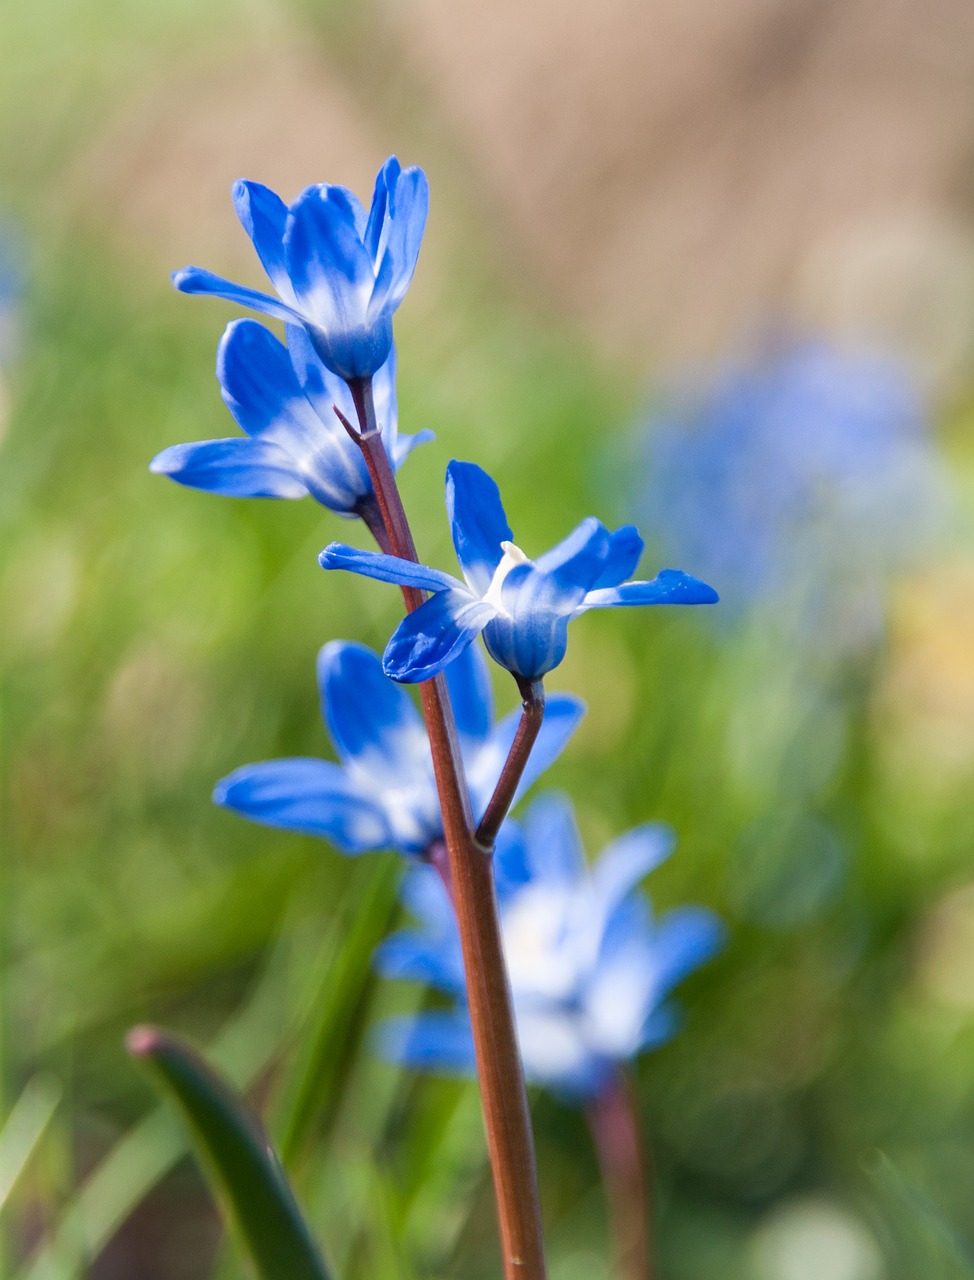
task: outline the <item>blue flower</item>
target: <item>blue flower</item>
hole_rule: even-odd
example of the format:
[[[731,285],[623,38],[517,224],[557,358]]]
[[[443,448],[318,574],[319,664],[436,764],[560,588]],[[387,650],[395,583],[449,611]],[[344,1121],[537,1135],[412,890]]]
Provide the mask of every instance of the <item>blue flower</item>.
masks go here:
[[[352,192],[338,185],[318,184],[306,188],[288,208],[277,195],[261,184],[240,180],[232,188],[235,208],[277,293],[277,298],[226,280],[192,265],[174,274],[173,283],[183,292],[210,294],[305,328],[322,362],[341,379],[354,380],[372,375],[387,361],[392,345],[392,316],[404,298],[414,272],[428,212],[428,184],[424,172],[414,166],[403,171],[395,157],[390,157],[379,171],[369,214]]]
[[[678,1026],[676,1007],[667,999],[677,983],[716,953],[723,941],[724,926],[711,911],[698,907],[679,907],[655,919],[648,900],[635,886],[670,853],[673,838],[667,828],[652,823],[636,828],[609,845],[591,868],[586,865],[569,801],[552,793],[537,799],[528,809],[523,829],[509,819],[498,842],[495,861],[502,930],[514,1001],[518,1035],[528,1079],[580,1099],[597,1094],[621,1063],[673,1036]],[[399,932],[380,945],[375,961],[383,976],[426,982],[458,999],[455,1008],[387,1022],[380,1030],[379,1045],[385,1055],[412,1066],[451,1071],[472,1069],[474,1053],[465,1003],[462,961],[453,911],[441,882],[430,867],[415,867],[403,882],[403,901],[422,924],[420,930]]]
[[[305,758],[270,761],[241,767],[219,783],[214,791],[215,802],[263,824],[325,838],[347,855],[392,847],[405,855],[420,856],[442,837],[442,825],[429,746],[421,718],[408,694],[384,677],[378,657],[365,646],[347,642],[329,642],[318,657],[318,679],[323,715],[341,763]],[[452,664],[447,677],[474,814],[479,819],[487,805],[515,735],[521,712],[514,712],[494,726],[489,676],[484,659],[472,649],[465,660]],[[584,714],[584,704],[572,696],[549,698],[544,723],[521,782],[519,795],[558,757]]]
[[[890,571],[929,539],[930,526],[943,496],[941,477],[920,396],[905,366],[890,358],[844,350],[819,340],[784,344],[763,360],[726,364],[704,374],[680,396],[672,396],[647,426],[637,501],[670,554],[688,557],[739,606],[768,603],[776,618],[795,621],[794,633],[829,645],[869,638],[882,616],[880,588]]]
[[[217,375],[226,405],[246,436],[172,446],[159,453],[149,468],[191,487],[237,497],[300,498],[310,493],[318,502],[343,515],[355,515],[373,496],[372,484],[361,451],[334,414],[333,405],[354,421],[355,410],[347,384],[328,370],[318,358],[303,327],[288,325],[286,348],[267,328],[253,320],[239,320],[228,325],[217,352]],[[415,445],[433,437],[427,430],[411,437],[398,437],[395,379],[396,356],[393,348],[373,379],[377,419],[394,470],[400,466]]]
[[[382,667],[394,680],[420,682],[445,669],[481,632],[490,655],[523,683],[538,680],[561,662],[566,652],[568,622],[590,608],[629,605],[714,603],[718,597],[710,587],[678,571],[664,570],[652,581],[625,582],[638,563],[644,544],[632,525],[611,532],[597,519],[587,518],[557,546],[533,562],[515,545],[495,482],[477,465],[453,461],[447,468],[446,499],[455,548],[465,581],[429,567],[333,542],[320,555],[324,569],[342,568],[376,579],[431,591],[434,595],[402,622],[386,648]]]

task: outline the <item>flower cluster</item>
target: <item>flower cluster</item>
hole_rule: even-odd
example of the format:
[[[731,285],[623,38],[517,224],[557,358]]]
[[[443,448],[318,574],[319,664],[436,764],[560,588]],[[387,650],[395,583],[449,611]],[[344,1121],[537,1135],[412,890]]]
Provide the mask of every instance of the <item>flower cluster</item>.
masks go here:
[[[190,266],[173,277],[178,289],[226,298],[285,323],[285,343],[253,319],[230,323],[218,347],[217,374],[224,400],[243,435],[168,447],[151,467],[184,485],[236,497],[313,498],[342,517],[360,517],[381,550],[331,543],[319,563],[401,586],[409,610],[380,657],[359,643],[332,640],[317,655],[320,706],[338,759],[280,759],[240,767],[216,786],[215,802],[260,823],[324,838],[346,855],[391,848],[410,860],[402,893],[423,926],[388,939],[376,957],[383,974],[426,980],[451,995],[456,1007],[384,1030],[385,1050],[406,1063],[438,1067],[477,1064],[489,1123],[504,1112],[505,1141],[493,1149],[505,1238],[517,1241],[517,1274],[530,1279],[544,1272],[532,1151],[518,1045],[529,1077],[577,1099],[599,1098],[624,1061],[670,1037],[677,1023],[670,990],[720,946],[721,925],[709,911],[687,907],[655,918],[636,884],[669,853],[671,836],[659,825],[640,827],[611,844],[591,870],[586,865],[568,802],[556,795],[536,799],[521,828],[507,813],[566,747],[585,709],[569,695],[545,696],[542,679],[564,659],[569,622],[591,609],[619,606],[714,603],[718,596],[706,583],[673,569],[633,582],[644,544],[632,525],[612,531],[587,518],[551,550],[532,561],[515,543],[495,482],[477,466],[453,460],[447,468],[446,503],[462,579],[417,562],[395,481],[396,468],[429,433],[399,436],[392,320],[414,273],[426,220],[429,192],[424,174],[390,159],[380,169],[369,213],[343,186],[309,186],[289,207],[263,185],[241,181],[233,188],[236,210],[276,291],[276,298]],[[489,666],[474,642],[480,635],[493,661],[516,677],[523,708],[495,722]],[[401,684],[436,680],[423,688],[424,720]]]
[[[587,867],[569,801],[553,792],[531,803],[522,827],[510,820],[496,850],[495,865],[505,949],[513,992],[520,1045],[528,1078],[575,1099],[593,1097],[608,1085],[620,1064],[672,1037],[679,1023],[676,1005],[668,998],[675,984],[719,950],[724,930],[714,913],[699,907],[677,908],[655,920],[648,901],[635,886],[670,854],[673,842],[669,829],[653,823],[634,829],[610,844],[591,868]],[[401,897],[423,927],[391,936],[377,952],[377,966],[385,977],[419,980],[441,989],[458,1001],[454,1009],[429,1011],[413,1019],[390,1021],[381,1029],[380,1044],[386,1055],[418,1067],[451,1071],[472,1069],[474,1059],[461,956],[452,908],[443,886],[429,867],[417,866],[405,879]]]

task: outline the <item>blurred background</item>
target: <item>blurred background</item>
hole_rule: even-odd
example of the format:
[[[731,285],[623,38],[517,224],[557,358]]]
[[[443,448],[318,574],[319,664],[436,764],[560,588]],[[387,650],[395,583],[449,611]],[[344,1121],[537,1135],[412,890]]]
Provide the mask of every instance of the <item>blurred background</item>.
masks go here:
[[[192,1035],[248,1089],[274,1134],[320,1237],[345,1280],[497,1274],[494,1216],[474,1086],[416,1077],[372,1060],[369,1029],[424,995],[375,981],[369,956],[397,916],[395,858],[343,859],[321,843],[254,827],[210,805],[212,783],[238,765],[276,755],[328,754],[314,689],[314,654],[335,636],[383,645],[398,617],[393,593],[362,580],[324,577],[315,553],[350,530],[312,503],[234,502],[179,489],[146,470],[164,445],[232,434],[213,374],[214,349],[232,308],[173,293],[167,273],[191,261],[256,285],[262,274],[228,198],[234,178],[253,177],[291,198],[312,180],[343,182],[365,195],[390,151],[429,171],[434,202],[417,278],[399,317],[401,427],[438,433],[402,474],[420,548],[431,563],[453,568],[440,485],[448,457],[475,459],[498,478],[520,546],[536,555],[590,512],[644,530],[646,577],[667,563],[711,580],[724,597],[717,611],[610,612],[581,620],[549,687],[585,696],[590,714],[549,780],[574,795],[589,851],[646,818],[674,825],[678,852],[650,884],[657,905],[705,901],[730,923],[730,945],[684,987],[685,1029],[635,1070],[642,1117],[653,1146],[663,1280],[910,1280],[974,1275],[974,362],[974,8],[962,0],[739,0],[465,5],[395,0],[10,0],[0,7],[0,854],[0,1273],[22,1280],[233,1277],[242,1271],[180,1134],[122,1051],[124,1029],[148,1018]],[[554,1280],[596,1280],[609,1274],[604,1206],[583,1117],[541,1094],[533,1102]]]

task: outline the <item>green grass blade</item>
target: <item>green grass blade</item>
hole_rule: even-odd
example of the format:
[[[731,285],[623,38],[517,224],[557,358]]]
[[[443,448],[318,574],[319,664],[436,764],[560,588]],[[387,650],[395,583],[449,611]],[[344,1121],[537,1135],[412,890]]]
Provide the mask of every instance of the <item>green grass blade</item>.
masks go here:
[[[146,1063],[185,1118],[214,1183],[221,1189],[231,1218],[253,1258],[262,1280],[328,1280],[328,1273],[301,1214],[286,1177],[253,1112],[191,1047],[157,1028],[139,1027],[129,1034],[128,1047],[133,1056]]]

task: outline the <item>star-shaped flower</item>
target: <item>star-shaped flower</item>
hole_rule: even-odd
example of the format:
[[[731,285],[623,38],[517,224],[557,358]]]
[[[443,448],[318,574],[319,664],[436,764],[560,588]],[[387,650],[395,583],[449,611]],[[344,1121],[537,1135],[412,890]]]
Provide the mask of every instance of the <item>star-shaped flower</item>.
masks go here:
[[[289,207],[263,184],[240,180],[232,188],[237,213],[277,293],[277,298],[229,281],[192,265],[174,274],[173,282],[180,291],[214,295],[304,328],[323,363],[342,379],[353,380],[371,376],[387,361],[392,345],[392,316],[404,298],[415,269],[428,212],[428,181],[420,168],[401,169],[396,157],[390,157],[380,169],[368,215],[355,195],[343,186],[320,184],[307,187]]]
[[[342,515],[355,515],[373,498],[373,488],[362,453],[335,415],[333,405],[353,419],[355,411],[348,385],[322,365],[303,327],[288,325],[286,348],[267,328],[253,320],[236,320],[228,326],[218,348],[217,375],[226,405],[246,436],[171,446],[159,453],[149,468],[187,486],[236,497],[300,498],[310,493],[318,502]],[[400,466],[415,445],[433,438],[427,430],[411,437],[398,435],[394,348],[372,379],[376,416],[394,470]]]
[[[346,855],[391,848],[410,856],[422,856],[443,834],[429,745],[420,716],[408,694],[384,676],[378,656],[361,644],[336,641],[324,646],[318,657],[318,679],[323,715],[341,763],[305,758],[276,760],[244,766],[221,781],[215,788],[214,801],[260,823],[326,838]],[[447,677],[475,818],[482,816],[503,767],[520,719],[518,710],[494,725],[488,665],[474,649],[450,667]],[[560,695],[548,699],[544,722],[519,786],[519,795],[556,759],[584,715],[584,705],[575,697]]]
[[[446,499],[455,549],[465,579],[388,555],[368,552],[334,542],[321,553],[320,562],[325,569],[343,568],[368,577],[431,591],[433,596],[403,620],[384,651],[383,668],[393,679],[405,682],[425,681],[444,669],[481,633],[490,655],[522,682],[535,682],[560,663],[566,653],[568,622],[591,608],[634,605],[715,603],[719,597],[711,587],[681,572],[665,569],[652,581],[626,581],[638,563],[644,545],[635,528],[628,525],[612,533],[594,517],[585,520],[553,549],[532,562],[514,542],[495,482],[481,468],[469,463],[452,461],[447,468]]]
[[[715,914],[701,907],[678,907],[655,919],[648,900],[636,887],[640,879],[667,858],[673,843],[671,831],[655,823],[637,827],[610,844],[590,868],[586,863],[569,801],[551,793],[532,802],[522,828],[510,819],[502,830],[495,856],[497,891],[520,1045],[528,1078],[572,1097],[591,1098],[611,1079],[617,1065],[672,1037],[679,1023],[669,996],[674,986],[721,948],[725,928]],[[473,1068],[473,1047],[464,993],[462,958],[453,910],[441,882],[430,868],[418,866],[407,875],[402,892],[404,902],[420,922],[421,929],[398,932],[380,946],[375,960],[383,976],[427,982],[457,998],[458,1007],[387,1022],[380,1030],[380,1047],[388,1057],[422,1068],[465,1071]]]

